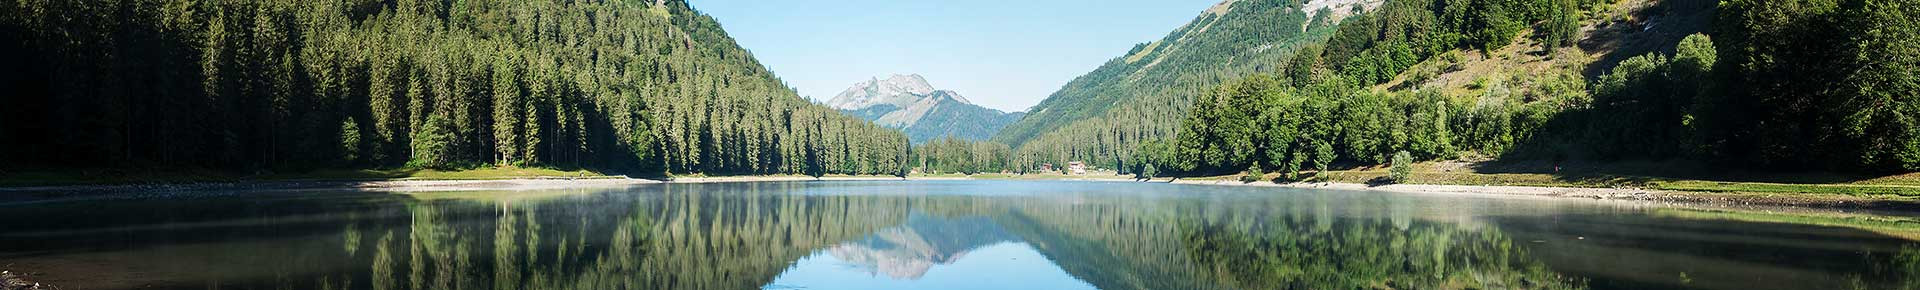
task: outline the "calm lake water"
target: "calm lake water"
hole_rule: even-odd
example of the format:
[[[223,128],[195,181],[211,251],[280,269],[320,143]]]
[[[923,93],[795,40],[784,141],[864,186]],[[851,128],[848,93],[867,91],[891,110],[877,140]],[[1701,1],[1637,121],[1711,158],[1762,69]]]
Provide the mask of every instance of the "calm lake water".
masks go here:
[[[1680,209],[1638,203],[1133,183],[985,181],[890,182],[879,181],[648,185],[617,189],[403,194],[358,192],[253,193],[181,198],[0,205],[0,268],[31,272],[66,289],[756,289],[1437,289],[1470,288],[1583,289],[1920,289],[1920,247],[1913,222]]]

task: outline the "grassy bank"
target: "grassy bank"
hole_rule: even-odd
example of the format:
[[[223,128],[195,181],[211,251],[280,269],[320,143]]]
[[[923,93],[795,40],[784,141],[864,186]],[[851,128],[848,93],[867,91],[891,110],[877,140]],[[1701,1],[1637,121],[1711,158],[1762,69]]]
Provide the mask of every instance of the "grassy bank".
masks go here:
[[[1682,165],[1662,164],[1623,164],[1589,165],[1565,168],[1556,172],[1552,166],[1526,165],[1498,165],[1452,162],[1437,162],[1417,164],[1408,184],[1611,188],[1636,188],[1671,191],[1752,194],[1836,195],[1856,197],[1908,200],[1920,200],[1920,173],[1880,176],[1858,176],[1822,173],[1785,174],[1781,173],[1743,173],[1719,172]],[[1364,167],[1318,173],[1302,173],[1307,181],[1350,183],[1378,183],[1389,174],[1386,167]],[[1237,180],[1245,175],[1230,175],[1193,178],[1204,180]],[[1266,174],[1263,180],[1282,181],[1282,174]]]
[[[132,170],[128,169],[0,172],[0,187],[82,185],[109,185],[228,182],[295,181],[328,180],[471,180],[545,178],[603,178],[609,175],[585,170],[568,170],[545,168],[488,167],[481,168],[454,170],[405,169],[318,170],[309,172],[289,173],[237,174],[226,172],[199,170]]]
[[[1824,212],[1775,212],[1676,208],[1659,210],[1656,215],[1667,217],[1694,219],[1729,220],[1738,221],[1795,224],[1853,228],[1911,240],[1920,241],[1920,218]]]

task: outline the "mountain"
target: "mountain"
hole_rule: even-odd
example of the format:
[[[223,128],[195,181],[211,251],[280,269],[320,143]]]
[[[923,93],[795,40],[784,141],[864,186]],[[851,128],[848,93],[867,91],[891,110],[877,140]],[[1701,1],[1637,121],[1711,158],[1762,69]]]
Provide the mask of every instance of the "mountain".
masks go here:
[[[0,115],[0,169],[85,168],[205,168],[239,172],[295,171],[325,168],[461,168],[485,166],[544,166],[614,170],[637,173],[824,174],[898,174],[908,143],[906,135],[804,100],[726,34],[719,23],[680,0],[555,2],[551,1],[326,1],[278,0],[218,1],[157,0],[153,1],[0,2],[0,62],[9,65],[1,74]]]
[[[827,102],[828,106],[841,110],[854,110],[884,104],[892,105],[896,107],[905,107],[926,95],[932,94],[936,90],[923,77],[916,74],[904,75],[896,74],[884,80],[874,79],[857,83]]]
[[[877,78],[857,83],[828,101],[826,105],[848,114],[871,121],[882,126],[902,129],[915,144],[945,137],[951,137],[969,140],[985,140],[1007,125],[1022,118],[1026,114],[1018,112],[1009,113],[972,104],[968,99],[955,91],[935,89],[923,76],[915,74],[891,76],[884,80]]]
[[[1157,41],[1140,44],[1089,73],[1073,80],[1031,109],[1026,117],[1000,131],[992,140],[1015,146],[1022,155],[1035,162],[1087,161],[1105,165],[1130,163],[1135,147],[1143,141],[1164,139],[1171,136],[1197,96],[1223,82],[1257,72],[1277,70],[1285,59],[1307,44],[1322,42],[1330,36],[1337,23],[1359,11],[1371,9],[1381,4],[1380,0],[1312,0],[1300,6],[1297,0],[1230,0],[1215,5],[1190,22]]]

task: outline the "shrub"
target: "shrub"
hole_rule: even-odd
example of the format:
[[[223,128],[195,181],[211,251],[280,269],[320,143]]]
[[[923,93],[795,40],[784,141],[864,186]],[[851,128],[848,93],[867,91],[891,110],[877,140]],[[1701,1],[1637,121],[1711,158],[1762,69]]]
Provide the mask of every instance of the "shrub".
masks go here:
[[[1250,166],[1246,173],[1246,175],[1242,177],[1242,181],[1248,183],[1259,182],[1263,180],[1265,174],[1258,165]]]
[[[1394,183],[1404,183],[1408,182],[1413,170],[1412,166],[1413,160],[1411,154],[1406,151],[1400,151],[1394,155],[1391,161],[1388,178]]]

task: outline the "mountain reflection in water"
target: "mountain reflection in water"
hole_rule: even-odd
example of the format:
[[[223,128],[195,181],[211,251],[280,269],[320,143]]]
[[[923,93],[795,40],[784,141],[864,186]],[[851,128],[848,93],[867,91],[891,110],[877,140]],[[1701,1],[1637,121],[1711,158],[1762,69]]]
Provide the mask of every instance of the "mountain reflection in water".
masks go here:
[[[320,288],[325,289],[731,289],[776,288],[843,289],[903,287],[930,289],[1076,288],[1125,289],[1465,289],[1510,288],[1533,289],[1920,289],[1920,245],[1908,239],[1915,225],[1892,222],[1869,231],[1852,228],[1749,221],[1643,204],[1283,189],[1082,182],[956,181],[952,182],[812,182],[662,185],[604,190],[407,194],[348,192],[265,193],[203,198],[0,205],[0,263],[47,273],[44,280],[72,289]],[[879,279],[842,279],[847,272]]]
[[[965,256],[967,252],[978,248],[1012,240],[1011,236],[984,217],[939,218],[912,212],[904,226],[881,230],[862,239],[837,245],[827,250],[835,258],[853,264],[870,273],[883,274],[894,279],[918,279],[925,275],[929,268],[937,264],[943,265],[950,264]]]

